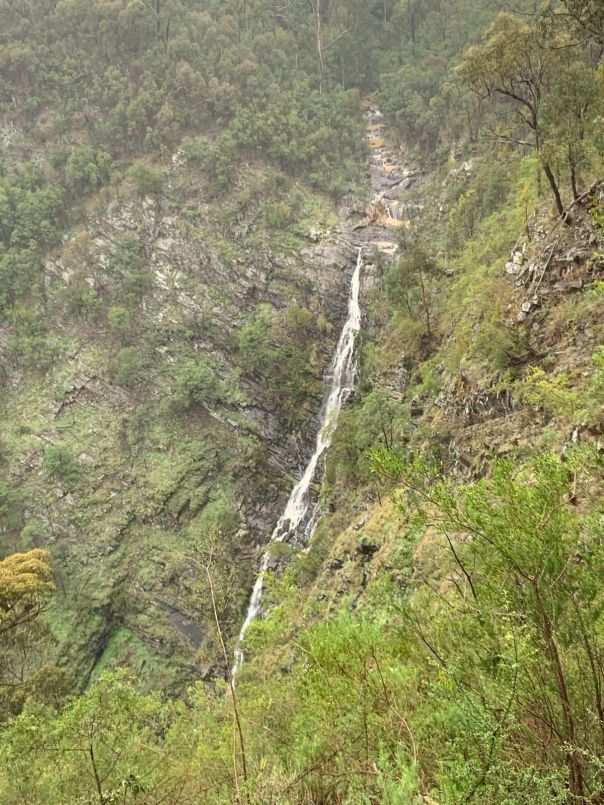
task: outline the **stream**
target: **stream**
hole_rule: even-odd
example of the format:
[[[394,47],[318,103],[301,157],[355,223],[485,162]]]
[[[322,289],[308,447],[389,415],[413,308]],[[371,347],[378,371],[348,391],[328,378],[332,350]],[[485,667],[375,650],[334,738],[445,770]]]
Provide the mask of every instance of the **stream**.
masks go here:
[[[312,536],[321,514],[319,503],[314,497],[312,487],[323,455],[329,447],[337,426],[340,410],[355,388],[356,368],[354,351],[356,336],[361,326],[360,293],[364,250],[371,246],[391,256],[396,253],[397,247],[394,232],[398,227],[410,228],[401,199],[416,174],[407,164],[400,154],[388,149],[383,136],[384,126],[379,108],[369,101],[365,113],[369,154],[370,184],[373,194],[372,201],[366,212],[366,218],[353,228],[358,253],[349,291],[348,312],[325,382],[325,391],[320,416],[320,427],[316,438],[315,449],[300,479],[292,490],[284,511],[272,534],[267,551],[263,554],[245,618],[239,633],[231,675],[233,680],[244,661],[243,645],[248,628],[261,613],[265,579],[271,558],[270,545],[279,542],[298,542],[307,545]]]
[[[340,410],[354,389],[356,370],[354,356],[355,338],[360,329],[361,313],[359,301],[363,255],[363,249],[359,248],[356,265],[352,278],[349,297],[347,318],[343,327],[326,380],[326,390],[320,416],[320,427],[316,440],[315,449],[301,478],[292,490],[284,511],[273,532],[270,543],[285,542],[301,536],[305,545],[312,536],[320,515],[319,503],[312,499],[311,488],[321,458],[330,445],[337,423]],[[253,589],[245,619],[240,630],[232,671],[233,678],[242,665],[244,657],[242,646],[247,630],[261,611],[265,577],[270,559],[270,551],[266,551],[262,557],[257,578]]]

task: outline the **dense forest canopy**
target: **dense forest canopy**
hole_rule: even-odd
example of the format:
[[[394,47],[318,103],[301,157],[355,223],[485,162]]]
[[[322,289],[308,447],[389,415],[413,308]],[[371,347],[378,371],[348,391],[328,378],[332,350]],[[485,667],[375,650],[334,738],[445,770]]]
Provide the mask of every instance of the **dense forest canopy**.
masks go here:
[[[335,803],[595,805],[604,801],[604,690],[602,450],[604,387],[602,315],[604,252],[604,4],[597,0],[18,0],[0,0],[0,385],[0,800],[7,803]],[[270,606],[246,636],[247,661],[234,687],[229,666],[256,564],[241,514],[246,505],[274,504],[300,465],[296,455],[268,479],[282,455],[265,434],[275,427],[285,452],[309,439],[345,300],[316,301],[336,287],[298,264],[321,259],[354,229],[340,224],[352,212],[359,229],[376,223],[367,177],[377,148],[405,164],[405,219],[398,220],[395,257],[368,247],[363,332],[358,340],[359,388],[341,415],[326,463],[320,502],[325,515],[309,547],[275,546],[267,581]],[[196,664],[169,639],[186,608],[185,630],[198,641]],[[158,257],[157,240],[177,265],[172,275]]]

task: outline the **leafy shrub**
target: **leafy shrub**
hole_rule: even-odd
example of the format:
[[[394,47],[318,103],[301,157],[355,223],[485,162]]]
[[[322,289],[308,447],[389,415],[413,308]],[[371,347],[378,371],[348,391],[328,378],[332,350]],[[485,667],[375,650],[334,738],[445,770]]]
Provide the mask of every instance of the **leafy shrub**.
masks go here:
[[[132,326],[132,319],[129,310],[121,306],[114,306],[109,309],[107,316],[108,323],[111,329],[115,331],[123,338],[127,337],[131,330]]]
[[[141,161],[137,161],[127,171],[126,175],[128,180],[140,196],[155,195],[160,195],[163,188],[163,177],[161,171],[150,167]]]
[[[98,188],[108,179],[111,162],[111,156],[103,149],[94,149],[86,143],[70,149],[64,169],[65,180],[70,188],[79,193],[88,192]]]
[[[134,232],[122,232],[116,239],[112,256],[112,267],[119,274],[125,295],[130,304],[138,302],[144,294],[151,286],[152,278],[147,263],[144,245],[139,237]]]
[[[46,451],[43,463],[44,469],[53,477],[69,486],[74,486],[80,475],[78,465],[72,454],[67,448],[55,446],[49,446]]]
[[[280,202],[276,202],[268,205],[265,211],[265,219],[268,227],[272,229],[283,230],[293,221],[293,213],[291,208],[286,202],[282,201]]]
[[[478,353],[483,355],[490,367],[496,372],[501,372],[507,369],[517,367],[529,353],[527,332],[519,327],[510,327],[495,321],[486,321],[480,327],[476,336],[475,348]]]
[[[187,159],[194,162],[200,162],[202,161],[207,150],[207,142],[200,138],[184,137],[180,146]]]
[[[229,384],[220,377],[216,364],[208,356],[201,356],[196,360],[189,360],[181,368],[176,379],[175,403],[187,408],[197,403],[215,404],[228,401],[230,394]]]
[[[258,310],[250,317],[246,321],[237,334],[237,341],[244,367],[250,371],[270,372],[276,363],[276,352],[272,345],[273,311],[269,306],[260,306]]]
[[[20,502],[20,496],[18,491],[12,488],[4,482],[0,480],[0,527],[7,530],[11,530],[18,527],[21,523]]]
[[[530,404],[541,408],[551,414],[562,417],[573,418],[579,409],[582,400],[581,392],[577,390],[568,374],[561,372],[549,375],[542,369],[534,367],[524,379],[518,382],[516,387],[519,398]]]
[[[132,386],[137,384],[142,378],[144,374],[144,363],[138,348],[131,346],[120,348],[115,359],[114,368],[114,379],[117,384],[127,386]]]

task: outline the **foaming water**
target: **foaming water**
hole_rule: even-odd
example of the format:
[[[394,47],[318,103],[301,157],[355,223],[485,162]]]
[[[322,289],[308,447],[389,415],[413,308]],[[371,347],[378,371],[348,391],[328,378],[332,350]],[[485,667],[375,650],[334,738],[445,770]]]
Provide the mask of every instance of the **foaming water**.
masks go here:
[[[327,378],[326,391],[321,413],[320,426],[313,455],[309,461],[301,478],[292,490],[284,511],[271,536],[271,543],[288,541],[296,537],[302,537],[305,544],[312,536],[320,516],[319,504],[312,502],[311,487],[321,458],[330,445],[336,428],[340,410],[354,388],[356,369],[354,358],[355,338],[360,329],[361,313],[359,300],[360,288],[360,278],[363,261],[362,249],[359,249],[356,265],[351,284],[347,318],[341,332]],[[241,667],[244,658],[242,647],[248,628],[260,613],[265,577],[270,559],[270,552],[265,552],[261,560],[257,578],[253,589],[245,619],[240,630],[231,673],[233,678]]]

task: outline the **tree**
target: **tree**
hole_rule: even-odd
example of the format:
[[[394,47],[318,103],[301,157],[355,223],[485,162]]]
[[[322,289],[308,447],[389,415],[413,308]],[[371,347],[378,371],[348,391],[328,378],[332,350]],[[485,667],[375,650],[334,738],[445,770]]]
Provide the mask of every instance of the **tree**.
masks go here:
[[[17,489],[14,489],[4,482],[0,481],[0,529],[9,531],[18,528],[21,523],[21,495]]]
[[[52,445],[47,448],[43,464],[45,470],[53,477],[70,487],[74,485],[79,477],[79,471],[77,463],[72,453],[66,448]]]
[[[385,279],[385,287],[389,300],[393,305],[405,308],[410,318],[414,320],[416,307],[419,307],[422,313],[428,337],[432,335],[432,306],[429,285],[430,278],[435,276],[437,272],[436,264],[421,248],[417,247],[404,257],[387,272]]]
[[[94,149],[90,146],[84,144],[71,149],[65,165],[65,178],[69,186],[78,193],[87,192],[95,189],[105,182],[108,176],[111,159],[108,153],[104,150]]]
[[[360,404],[348,407],[340,413],[338,424],[327,459],[326,470],[326,480],[334,488],[346,481],[352,481],[362,484],[367,482],[371,476],[370,454],[372,449],[379,445],[398,452],[406,440],[409,423],[409,414],[408,407],[379,388],[375,388],[362,398]]]
[[[312,15],[316,54],[317,55],[319,86],[319,93],[322,94],[324,88],[326,73],[326,52],[350,32],[350,25],[334,33],[333,37],[326,43],[324,39],[324,19],[329,13],[331,18],[338,19],[338,15],[333,12],[332,3],[328,0],[307,0],[310,6]],[[345,21],[350,24],[353,3],[349,2],[345,3]]]
[[[114,375],[115,382],[120,385],[129,386],[133,386],[142,379],[144,368],[144,364],[137,348],[131,346],[127,347],[122,347],[115,358]]]
[[[109,309],[107,316],[108,323],[110,328],[118,333],[122,340],[127,340],[132,330],[132,318],[129,311],[125,308],[121,306],[114,306]]]
[[[262,305],[245,322],[237,334],[237,343],[245,366],[249,371],[270,374],[274,370],[276,361],[276,351],[272,345],[272,332],[274,320],[274,312],[270,306]]]
[[[227,391],[226,385],[218,373],[217,368],[211,359],[205,356],[201,356],[196,360],[187,361],[182,367],[176,379],[176,397],[186,408],[198,403],[203,404],[213,404],[226,401]]]
[[[106,674],[80,697],[72,700],[59,715],[40,708],[24,713],[7,727],[2,740],[2,761],[9,773],[3,781],[2,790],[7,802],[25,801],[32,803],[88,802],[100,805],[117,801],[130,802],[149,797],[149,801],[174,801],[173,780],[156,734],[167,714],[158,695],[146,696],[139,694],[123,673]]]
[[[511,461],[498,461],[489,477],[465,487],[455,487],[451,479],[439,480],[439,470],[420,458],[407,464],[387,451],[374,452],[374,469],[404,488],[398,506],[407,515],[414,506],[441,537],[451,556],[451,567],[445,573],[449,586],[445,588],[442,576],[427,579],[427,591],[443,591],[432,609],[424,597],[409,617],[416,619],[417,635],[437,667],[447,674],[462,696],[467,692],[494,724],[490,755],[471,791],[476,791],[491,772],[498,740],[511,727],[508,741],[521,740],[525,753],[538,752],[551,739],[546,755],[553,764],[564,763],[569,791],[576,802],[595,802],[603,793],[598,759],[604,748],[604,646],[599,622],[603,598],[598,580],[604,571],[601,524],[579,515],[573,503],[579,495],[589,495],[589,487],[599,475],[595,457],[588,451],[578,452],[565,462],[555,455],[542,454],[523,468]],[[497,671],[474,675],[468,663],[489,664]],[[446,616],[440,627],[434,628],[437,609]]]
[[[124,231],[119,233],[115,240],[111,257],[111,264],[121,283],[127,302],[134,304],[138,303],[151,286],[152,282],[152,276],[147,261],[144,243],[136,233],[129,231]]]
[[[127,177],[134,187],[137,193],[142,196],[161,194],[163,183],[163,177],[160,171],[149,167],[143,161],[137,161],[127,170]]]
[[[48,633],[47,624],[42,616],[54,591],[54,585],[48,551],[35,549],[25,553],[15,553],[0,562],[0,640],[3,648],[0,654],[0,722],[20,711],[29,695],[37,688],[43,695],[56,693],[60,685],[61,673],[44,664]]]
[[[319,86],[319,92],[322,93],[325,73],[325,63],[322,20],[323,10],[323,0],[308,0],[310,5],[312,14],[314,31],[315,43],[318,64]]]
[[[0,636],[12,630],[30,623],[39,617],[45,608],[54,589],[49,554],[46,550],[37,549],[24,553],[15,553],[0,562]]]
[[[558,213],[563,217],[565,211],[560,191],[546,148],[547,141],[543,116],[543,100],[551,86],[559,66],[559,53],[550,47],[551,24],[526,22],[508,13],[501,13],[491,27],[484,44],[470,47],[457,71],[462,81],[483,98],[503,98],[514,113],[516,124],[508,133],[498,133],[497,139],[523,147],[536,149],[553,195]]]
[[[604,6],[600,0],[563,0],[563,4],[571,18],[591,37],[597,40],[599,43],[604,44]]]
[[[544,149],[554,157],[558,152],[562,160],[568,163],[573,200],[577,201],[579,194],[580,171],[586,167],[590,136],[598,125],[597,113],[599,100],[599,92],[593,67],[587,63],[571,47],[561,51],[557,73],[550,92],[543,101],[545,144]]]
[[[400,448],[408,423],[408,410],[403,403],[393,398],[380,389],[374,389],[363,401],[358,420],[359,434],[359,441],[364,442],[364,449],[367,450],[371,447],[380,444],[390,450]]]

